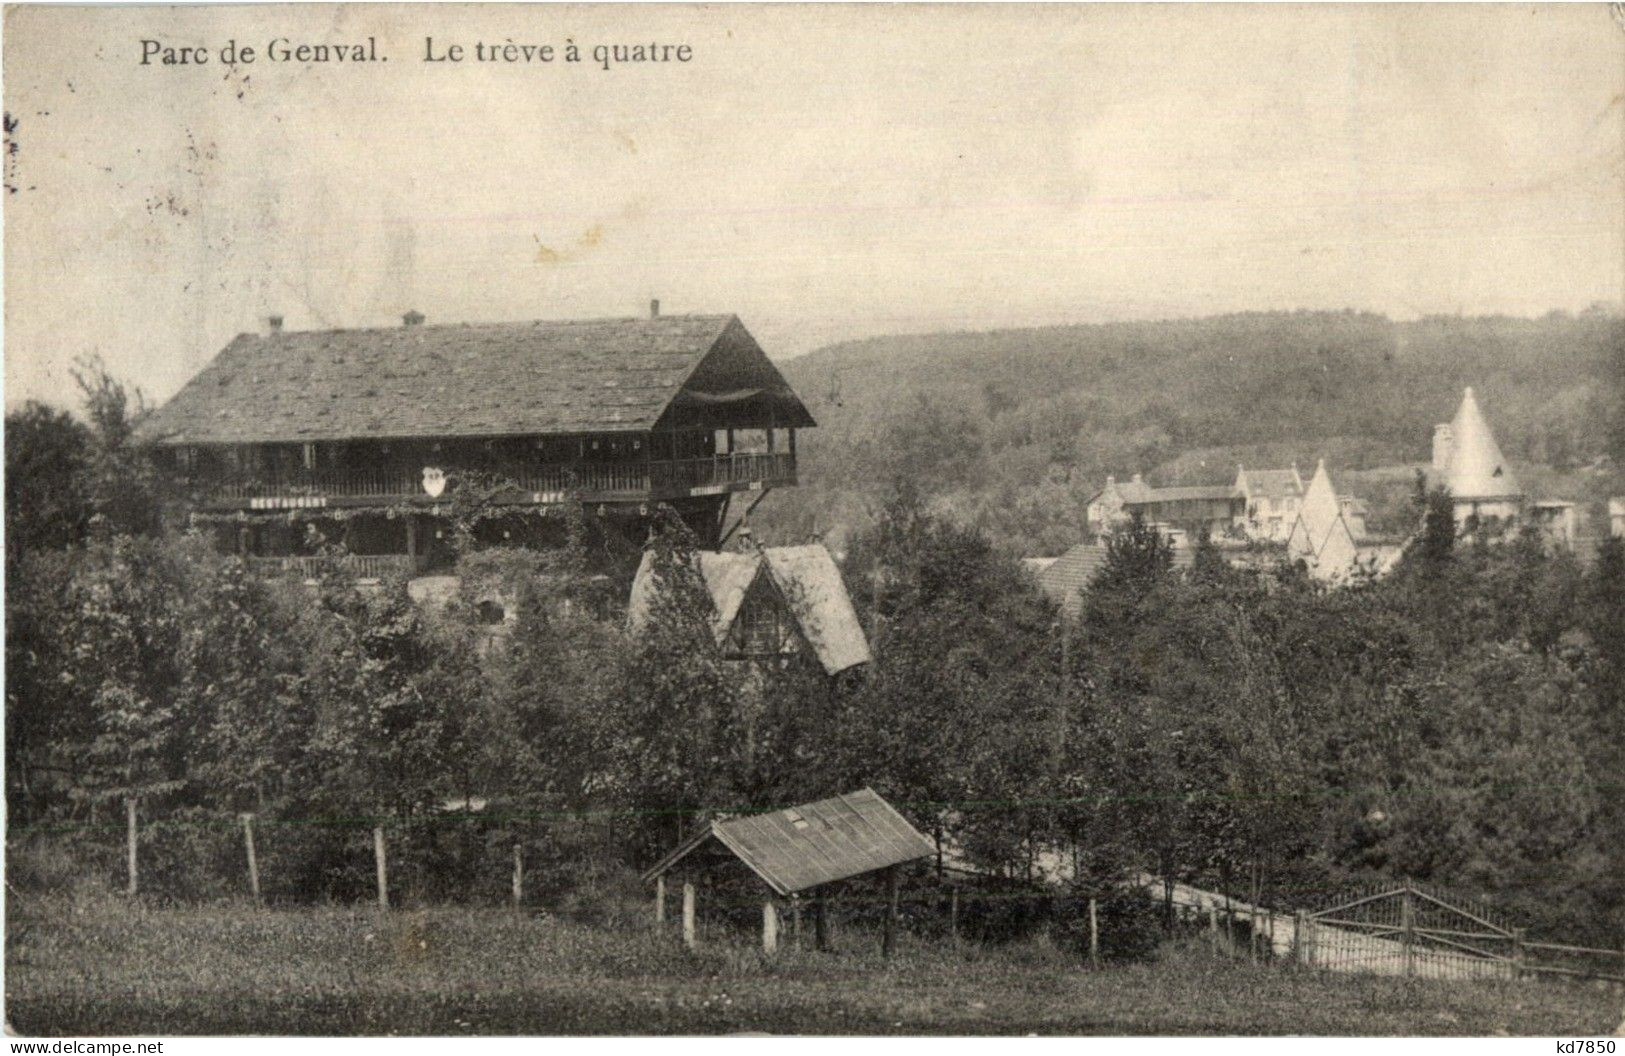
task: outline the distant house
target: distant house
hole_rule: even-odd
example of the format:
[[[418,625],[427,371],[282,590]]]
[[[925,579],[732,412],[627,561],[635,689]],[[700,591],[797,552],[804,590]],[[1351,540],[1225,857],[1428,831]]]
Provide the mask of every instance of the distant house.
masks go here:
[[[1035,567],[1030,558],[1026,565],[1035,575],[1040,590],[1060,607],[1066,617],[1075,619],[1081,610],[1082,593],[1086,591],[1107,561],[1107,546],[1102,543],[1087,543],[1074,546],[1058,558],[1050,559],[1041,567]],[[1194,564],[1194,551],[1187,547],[1173,549],[1173,568],[1188,569]]]
[[[1304,494],[1304,484],[1295,464],[1286,469],[1268,470],[1249,470],[1239,465],[1234,489],[1242,496],[1247,531],[1253,538],[1276,541],[1285,540],[1297,518]]]
[[[1085,511],[1086,521],[1092,533],[1098,535],[1136,516],[1145,522],[1179,530],[1194,539],[1221,536],[1241,521],[1245,504],[1243,496],[1231,485],[1204,486],[1154,487],[1145,484],[1140,474],[1135,474],[1129,482],[1120,484],[1109,475],[1105,486],[1088,500]]]
[[[1565,500],[1535,500],[1528,504],[1526,515],[1530,524],[1535,527],[1547,542],[1558,547],[1571,548],[1575,545],[1578,533],[1577,503]]]
[[[741,552],[696,552],[695,562],[713,606],[713,631],[726,659],[748,663],[776,662],[797,655],[810,655],[832,676],[871,661],[870,649],[839,570],[826,548],[820,544],[756,548]],[[656,589],[651,553],[645,552],[634,579],[628,606],[628,623],[634,634],[646,625]]]

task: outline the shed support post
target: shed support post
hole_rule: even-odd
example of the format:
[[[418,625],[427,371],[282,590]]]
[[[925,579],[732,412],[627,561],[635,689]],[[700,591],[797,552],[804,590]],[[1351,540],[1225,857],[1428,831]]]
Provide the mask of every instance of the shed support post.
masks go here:
[[[813,914],[815,949],[822,952],[828,950],[828,935],[826,922],[828,899],[824,893],[816,896],[813,908]]]
[[[522,846],[519,842],[515,842],[513,850],[512,898],[516,910],[523,906],[523,853]]]
[[[899,877],[896,865],[887,869],[888,897],[882,936],[882,953],[884,957],[890,957],[894,948],[896,924],[898,915]]]
[[[682,921],[683,942],[687,948],[694,949],[696,945],[696,891],[692,882],[685,882],[683,886]]]
[[[801,902],[798,896],[792,895],[790,904],[791,908],[791,927],[792,945],[799,950],[802,944],[801,938],[802,934],[801,921]]]
[[[762,940],[764,953],[773,954],[777,952],[779,923],[777,907],[773,899],[770,897],[762,903]]]
[[[663,925],[665,917],[665,906],[666,900],[665,879],[663,875],[656,878],[656,884],[654,906],[654,920],[657,925]]]

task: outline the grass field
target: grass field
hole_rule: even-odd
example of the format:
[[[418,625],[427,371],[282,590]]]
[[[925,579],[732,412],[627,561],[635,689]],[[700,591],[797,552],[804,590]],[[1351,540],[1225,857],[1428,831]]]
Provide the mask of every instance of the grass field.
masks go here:
[[[636,925],[598,926],[490,909],[442,908],[381,914],[362,908],[264,910],[238,905],[168,909],[133,907],[116,900],[14,896],[7,901],[7,1018],[13,1030],[29,1035],[298,1033],[302,1034],[860,1033],[1597,1035],[1613,1031],[1621,1012],[1621,993],[1588,984],[1437,983],[1315,974],[1230,960],[1198,945],[1166,947],[1156,961],[1090,972],[1043,941],[992,949],[904,938],[890,963],[879,959],[869,935],[844,930],[833,953],[786,949],[768,961],[741,936],[714,939],[693,955],[681,949],[674,934]]]

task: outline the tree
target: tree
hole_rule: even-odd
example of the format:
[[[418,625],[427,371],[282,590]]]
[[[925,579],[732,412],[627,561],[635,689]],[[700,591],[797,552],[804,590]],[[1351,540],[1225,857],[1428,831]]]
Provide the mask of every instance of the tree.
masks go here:
[[[17,555],[26,550],[57,549],[80,543],[94,509],[88,489],[88,468],[91,456],[91,433],[69,414],[31,400],[5,418],[5,508],[8,567],[15,566]]]

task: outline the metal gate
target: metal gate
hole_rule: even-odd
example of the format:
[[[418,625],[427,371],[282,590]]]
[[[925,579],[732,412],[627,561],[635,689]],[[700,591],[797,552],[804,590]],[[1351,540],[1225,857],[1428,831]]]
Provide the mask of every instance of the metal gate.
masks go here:
[[[1297,914],[1294,956],[1299,964],[1325,969],[1424,978],[1518,978],[1522,974],[1525,951],[1523,930],[1509,927],[1498,914],[1484,906],[1452,900],[1412,883],[1377,890],[1315,912]]]

